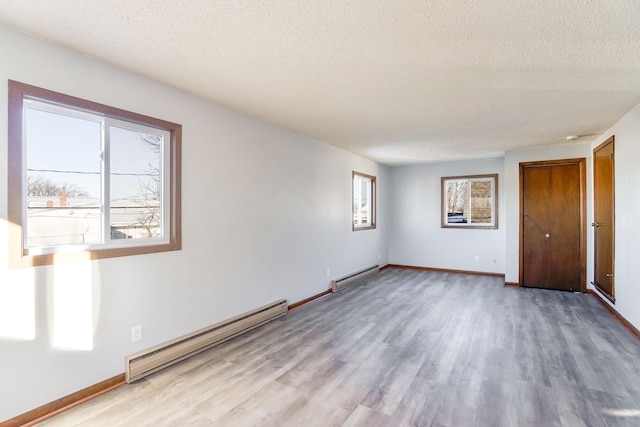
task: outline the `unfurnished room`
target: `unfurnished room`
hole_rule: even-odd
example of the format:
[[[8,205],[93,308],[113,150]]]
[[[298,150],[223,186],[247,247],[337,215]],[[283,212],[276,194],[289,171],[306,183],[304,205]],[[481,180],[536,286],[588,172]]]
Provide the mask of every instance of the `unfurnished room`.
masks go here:
[[[0,0],[0,427],[12,426],[640,426],[640,233],[640,103],[640,3],[636,0],[510,1],[161,1]]]

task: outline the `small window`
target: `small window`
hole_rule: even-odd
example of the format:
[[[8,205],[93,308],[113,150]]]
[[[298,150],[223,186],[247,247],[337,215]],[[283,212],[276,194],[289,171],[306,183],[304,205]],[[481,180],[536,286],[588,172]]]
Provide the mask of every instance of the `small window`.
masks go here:
[[[180,220],[178,179],[180,171],[180,142],[181,126],[27,85],[9,81],[9,161],[9,219],[14,226],[11,233],[12,266],[53,264],[54,260],[93,259],[180,249]]]
[[[475,228],[498,229],[497,194],[497,173],[488,175],[463,176],[455,177],[441,177],[442,189],[442,215],[441,228]]]
[[[353,192],[352,227],[354,231],[359,230],[372,229],[376,228],[376,177],[353,171]]]

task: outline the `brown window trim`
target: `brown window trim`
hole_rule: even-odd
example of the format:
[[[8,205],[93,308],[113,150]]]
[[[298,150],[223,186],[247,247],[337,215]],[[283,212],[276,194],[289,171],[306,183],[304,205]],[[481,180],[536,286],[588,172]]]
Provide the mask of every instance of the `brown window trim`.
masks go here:
[[[441,177],[441,228],[462,229],[499,229],[498,222],[498,174],[481,174],[479,175],[451,176]],[[471,182],[477,179],[488,179],[493,183],[493,187],[491,197],[492,198],[491,202],[493,213],[492,217],[493,225],[475,225],[471,223],[461,225],[449,224],[447,220],[446,208],[447,206],[447,198],[446,181],[451,180],[466,180]]]
[[[352,208],[352,231],[358,231],[376,229],[376,224],[377,200],[376,194],[377,192],[376,177],[371,175],[366,174],[354,171],[352,171],[352,179],[351,183],[352,191],[352,196],[351,200]],[[365,226],[356,226],[353,217],[353,180],[356,175],[361,177],[366,178],[371,180],[372,206],[371,225]]]
[[[90,260],[171,251],[181,249],[181,140],[182,126],[177,124],[93,102],[15,81],[8,80],[9,91],[8,102],[9,111],[8,122],[8,210],[9,232],[9,267],[19,267],[48,265],[67,261]],[[170,212],[169,235],[169,242],[155,245],[97,249],[90,249],[74,252],[63,252],[41,255],[31,255],[24,249],[23,234],[23,103],[25,97],[32,97],[104,115],[110,117],[165,130],[170,133],[169,208]]]

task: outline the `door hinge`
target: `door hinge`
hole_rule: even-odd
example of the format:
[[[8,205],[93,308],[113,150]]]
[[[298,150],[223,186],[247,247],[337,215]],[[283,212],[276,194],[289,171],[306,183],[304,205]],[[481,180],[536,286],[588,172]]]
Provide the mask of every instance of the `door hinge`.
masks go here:
[[[610,153],[610,158],[611,162],[614,162],[614,153]]]

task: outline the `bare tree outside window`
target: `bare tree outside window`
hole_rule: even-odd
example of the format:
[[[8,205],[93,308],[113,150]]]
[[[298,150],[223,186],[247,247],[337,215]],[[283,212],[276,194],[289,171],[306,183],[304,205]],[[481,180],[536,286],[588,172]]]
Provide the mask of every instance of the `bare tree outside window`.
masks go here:
[[[61,185],[52,180],[39,175],[32,175],[30,174],[27,179],[27,197],[58,197],[63,190],[68,197],[87,197],[90,195],[86,191],[78,187],[77,185],[66,182]]]
[[[109,128],[110,142],[110,166],[112,170],[110,177],[110,193],[111,197],[110,222],[111,229],[119,232],[115,238],[134,239],[148,239],[162,236],[162,193],[161,164],[163,145],[163,136],[158,134],[113,126]]]
[[[469,183],[468,181],[449,181],[447,184],[447,190],[446,194],[447,200],[447,213],[450,214],[460,213],[464,216],[466,202],[468,193]]]
[[[139,179],[140,201],[142,209],[138,216],[138,220],[142,228],[146,230],[149,237],[158,237],[160,234],[160,220],[161,184],[160,166],[159,162],[162,147],[162,138],[157,135],[144,134],[140,133],[138,135],[141,141],[145,143],[147,148],[158,162],[148,162],[148,176],[144,179]]]

